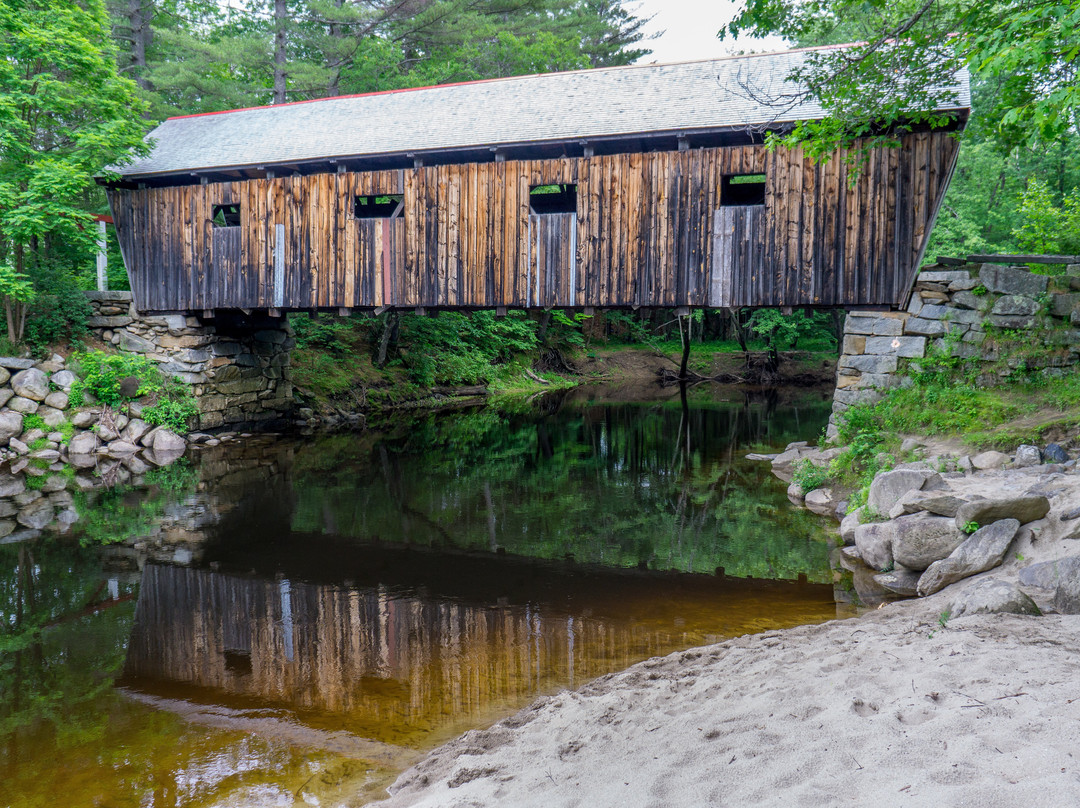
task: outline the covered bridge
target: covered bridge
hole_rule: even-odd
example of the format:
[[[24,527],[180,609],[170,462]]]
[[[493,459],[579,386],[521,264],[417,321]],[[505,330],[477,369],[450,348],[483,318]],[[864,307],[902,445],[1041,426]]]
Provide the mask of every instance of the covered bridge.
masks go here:
[[[755,99],[778,90],[805,51],[557,73],[328,99],[168,119],[152,132],[153,152],[121,169],[107,191],[137,307],[142,311],[285,310],[414,308],[777,306],[903,306],[958,154],[955,133],[967,121],[969,97],[966,75],[947,89],[950,125],[903,134],[899,149],[874,149],[855,187],[848,186],[843,155],[817,165],[797,150],[766,150],[761,135],[822,114],[812,101],[780,113]]]

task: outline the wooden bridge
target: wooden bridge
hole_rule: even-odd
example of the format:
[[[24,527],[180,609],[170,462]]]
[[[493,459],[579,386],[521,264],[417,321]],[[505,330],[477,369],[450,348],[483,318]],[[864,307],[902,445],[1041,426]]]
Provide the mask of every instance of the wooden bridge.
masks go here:
[[[957,157],[957,133],[969,113],[966,76],[942,93],[949,126],[902,134],[899,149],[874,149],[855,186],[849,185],[844,153],[817,165],[799,150],[765,149],[761,134],[822,114],[812,102],[778,114],[748,97],[778,88],[805,51],[779,54],[551,74],[316,101],[171,119],[150,133],[156,144],[150,156],[118,170],[122,181],[109,184],[108,195],[137,307],[146,312],[269,311],[370,309],[795,306],[896,307],[904,305]]]

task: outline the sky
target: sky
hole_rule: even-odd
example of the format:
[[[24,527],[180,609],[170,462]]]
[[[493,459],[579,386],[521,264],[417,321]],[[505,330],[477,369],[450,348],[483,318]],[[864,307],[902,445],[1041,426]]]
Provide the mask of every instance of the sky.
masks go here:
[[[757,39],[741,38],[737,41],[726,40],[722,42],[716,38],[717,32],[733,18],[742,4],[733,0],[638,0],[625,5],[638,16],[654,18],[645,29],[646,33],[666,32],[659,38],[641,44],[652,49],[653,53],[641,59],[641,63],[679,61],[712,58],[742,51],[772,51],[788,49],[780,37]]]

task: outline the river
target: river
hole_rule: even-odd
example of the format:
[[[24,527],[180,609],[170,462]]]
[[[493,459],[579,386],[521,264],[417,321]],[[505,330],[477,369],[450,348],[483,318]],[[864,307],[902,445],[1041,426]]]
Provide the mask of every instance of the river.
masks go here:
[[[829,396],[703,387],[681,395],[590,387],[487,407],[396,416],[391,426],[350,433],[252,437],[193,452],[181,463],[132,479],[122,468],[68,480],[66,489],[49,493],[63,517],[36,537],[12,534],[0,550],[0,806],[357,806],[379,797],[390,781],[426,751],[471,728],[486,726],[544,695],[625,668],[639,660],[749,632],[826,620],[849,613],[828,563],[830,540],[821,519],[788,506],[784,485],[743,455],[819,437],[829,415]]]

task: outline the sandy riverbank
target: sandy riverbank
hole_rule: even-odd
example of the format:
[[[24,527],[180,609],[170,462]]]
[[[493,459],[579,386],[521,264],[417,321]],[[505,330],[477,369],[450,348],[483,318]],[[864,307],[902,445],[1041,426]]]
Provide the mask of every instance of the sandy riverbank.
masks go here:
[[[574,691],[545,699],[491,729],[467,733],[401,776],[382,808],[504,806],[620,806],[827,806],[831,805],[1054,806],[1080,805],[1080,616],[979,615],[957,619],[940,628],[932,599],[889,606],[863,618],[756,635],[648,661]]]

